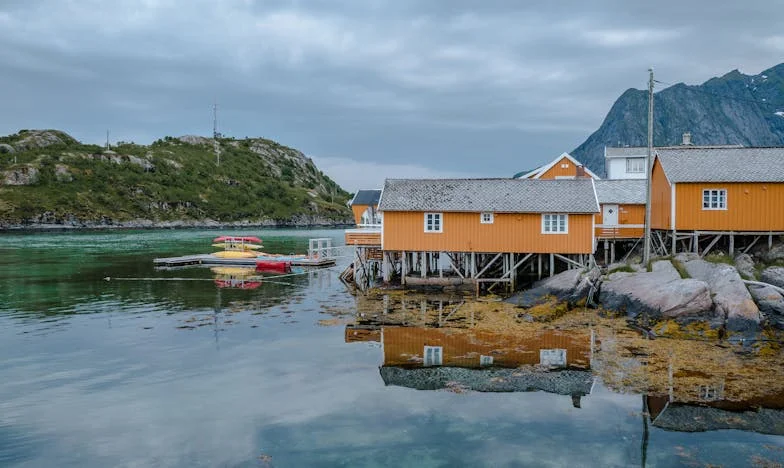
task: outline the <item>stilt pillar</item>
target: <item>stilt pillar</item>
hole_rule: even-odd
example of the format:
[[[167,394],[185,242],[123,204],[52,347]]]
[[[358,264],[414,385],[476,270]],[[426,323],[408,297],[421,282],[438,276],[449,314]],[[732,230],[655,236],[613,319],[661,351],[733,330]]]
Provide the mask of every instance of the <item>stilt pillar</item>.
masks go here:
[[[729,236],[729,244],[728,253],[730,257],[734,257],[734,233],[730,233]]]
[[[677,231],[673,229],[672,234],[672,240],[671,255],[676,255],[677,251]]]
[[[554,274],[555,266],[555,258],[553,254],[549,254],[549,275],[551,278]]]
[[[542,254],[537,254],[538,260],[537,262],[538,266],[537,272],[538,278],[538,280],[541,280],[542,276]]]

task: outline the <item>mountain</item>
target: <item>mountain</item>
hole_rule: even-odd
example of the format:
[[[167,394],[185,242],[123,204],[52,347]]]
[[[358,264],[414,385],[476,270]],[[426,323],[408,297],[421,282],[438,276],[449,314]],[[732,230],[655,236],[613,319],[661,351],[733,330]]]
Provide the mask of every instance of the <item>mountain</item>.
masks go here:
[[[757,75],[751,76],[734,70],[719,78],[713,78],[700,85],[691,86],[680,83],[654,93],[654,146],[680,145],[683,132],[690,132],[694,145],[719,144],[740,144],[746,146],[784,146],[784,62]],[[599,174],[604,174],[604,146],[647,146],[647,90],[629,89],[616,100],[599,129],[570,154]]]
[[[17,134],[0,137],[0,227],[41,225],[84,226],[166,226],[234,224],[291,225],[351,223],[353,218],[346,204],[349,195],[317,168],[312,160],[298,151],[263,138],[220,138],[221,162],[217,167],[213,139],[196,136],[166,137],[147,146],[120,142],[109,150],[96,145],[84,144],[58,130],[21,130]]]

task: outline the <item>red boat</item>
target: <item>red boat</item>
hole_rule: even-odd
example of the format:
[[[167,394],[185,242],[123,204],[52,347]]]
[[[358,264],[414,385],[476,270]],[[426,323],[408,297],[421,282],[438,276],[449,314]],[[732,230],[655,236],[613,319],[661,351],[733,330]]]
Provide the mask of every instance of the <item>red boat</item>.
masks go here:
[[[291,261],[275,260],[258,260],[256,263],[256,271],[270,272],[279,273],[287,273],[291,272]]]
[[[212,241],[215,243],[223,242],[236,243],[260,243],[262,242],[260,238],[253,236],[219,236]]]

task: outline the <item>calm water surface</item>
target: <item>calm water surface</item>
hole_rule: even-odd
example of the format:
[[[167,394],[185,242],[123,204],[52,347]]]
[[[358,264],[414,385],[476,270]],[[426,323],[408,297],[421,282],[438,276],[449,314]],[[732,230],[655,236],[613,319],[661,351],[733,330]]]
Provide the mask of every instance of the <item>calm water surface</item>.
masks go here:
[[[395,306],[415,314],[420,305],[387,300],[382,306],[355,300],[338,280],[339,267],[254,284],[237,273],[199,268],[156,272],[152,258],[209,251],[215,231],[173,230],[163,231],[0,235],[0,466],[282,466],[780,466],[784,461],[784,395],[777,386],[740,402],[731,377],[692,369],[645,377],[662,385],[652,392],[610,391],[601,377],[642,370],[653,357],[627,359],[617,371],[601,358],[614,343],[587,330],[510,333],[479,331],[473,317],[451,300],[423,303],[421,320],[395,319]],[[246,231],[262,237],[268,252],[304,252],[309,237],[331,237],[340,244],[342,231]],[[784,370],[768,368],[767,378],[784,377]],[[370,317],[379,306],[391,319]],[[547,371],[537,365],[545,361],[559,369]]]

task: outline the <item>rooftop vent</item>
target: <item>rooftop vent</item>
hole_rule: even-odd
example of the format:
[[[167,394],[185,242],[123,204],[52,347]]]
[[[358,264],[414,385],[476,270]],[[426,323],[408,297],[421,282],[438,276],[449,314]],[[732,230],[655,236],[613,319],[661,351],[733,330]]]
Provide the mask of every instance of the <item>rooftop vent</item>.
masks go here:
[[[686,146],[687,145],[691,145],[693,144],[691,140],[691,134],[690,132],[686,132],[682,134],[682,145]]]

